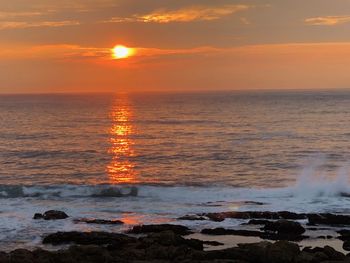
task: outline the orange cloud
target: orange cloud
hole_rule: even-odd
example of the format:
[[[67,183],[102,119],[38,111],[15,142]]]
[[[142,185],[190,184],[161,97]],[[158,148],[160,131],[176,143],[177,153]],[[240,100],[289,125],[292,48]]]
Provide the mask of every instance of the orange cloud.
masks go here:
[[[43,15],[43,13],[39,12],[0,12],[0,19],[10,19],[15,18],[30,17]]]
[[[317,17],[305,19],[305,23],[309,25],[320,25],[333,26],[350,22],[350,15],[347,15],[343,16],[331,16]]]
[[[212,7],[207,7],[201,6],[189,7],[176,10],[172,10],[160,9],[154,11],[148,14],[140,15],[135,15],[132,17],[116,17],[104,22],[134,22],[157,23],[184,22],[201,21],[210,21],[219,19],[223,17],[228,16],[237,12],[246,10],[251,7],[247,5],[222,5],[224,6]]]
[[[4,22],[0,22],[0,30],[9,29],[21,29],[37,27],[58,27],[67,26],[80,25],[80,22],[76,21],[50,21],[32,22],[12,21],[2,21]]]

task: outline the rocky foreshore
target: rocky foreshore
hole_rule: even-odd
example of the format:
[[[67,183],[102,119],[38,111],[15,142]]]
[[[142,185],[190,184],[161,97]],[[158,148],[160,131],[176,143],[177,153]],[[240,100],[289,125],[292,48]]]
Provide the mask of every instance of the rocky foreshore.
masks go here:
[[[209,241],[193,238],[193,230],[183,225],[166,224],[134,226],[125,233],[91,232],[57,232],[46,235],[42,240],[43,244],[55,246],[62,245],[71,245],[56,251],[49,251],[39,248],[32,251],[22,249],[18,249],[8,253],[0,252],[0,263],[73,263],[77,262],[86,263],[133,262],[137,263],[146,262],[206,262],[265,263],[340,262],[350,262],[350,254],[342,253],[327,245],[320,247],[301,246],[291,241],[298,241],[309,238],[307,232],[338,227],[334,229],[335,236],[330,238],[335,238],[342,242],[344,251],[350,249],[350,230],[345,228],[350,225],[350,216],[331,214],[299,214],[288,212],[253,212],[229,212],[182,216],[179,220],[206,220],[221,221],[231,218],[245,219],[241,229],[226,229],[222,227],[202,229],[201,234],[209,236],[244,236],[257,237],[265,241],[246,244],[239,244],[223,249],[214,249],[224,244],[217,241]],[[41,216],[37,215],[33,218],[48,220],[69,220],[67,215],[60,211],[47,211]],[[123,224],[121,221],[97,219],[73,219],[74,222],[94,224]],[[254,230],[243,227],[258,227]],[[300,220],[304,220],[301,225]]]

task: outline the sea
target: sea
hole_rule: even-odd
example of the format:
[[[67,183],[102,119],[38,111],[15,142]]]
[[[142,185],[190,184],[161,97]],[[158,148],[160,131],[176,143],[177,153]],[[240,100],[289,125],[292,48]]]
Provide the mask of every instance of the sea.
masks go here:
[[[349,163],[350,157],[350,91],[236,91],[232,92],[78,94],[34,95],[0,95],[0,249],[5,250],[40,247],[43,236],[58,231],[105,231],[122,232],[136,224],[169,223],[180,223],[195,229],[220,226],[231,227],[241,224],[240,220],[228,219],[222,222],[198,221],[177,221],[178,217],[190,214],[227,211],[273,211],[350,213]],[[49,221],[32,219],[34,214],[52,209],[65,211],[70,217],[65,220]],[[95,225],[75,222],[80,218],[120,220],[125,221],[124,225]]]

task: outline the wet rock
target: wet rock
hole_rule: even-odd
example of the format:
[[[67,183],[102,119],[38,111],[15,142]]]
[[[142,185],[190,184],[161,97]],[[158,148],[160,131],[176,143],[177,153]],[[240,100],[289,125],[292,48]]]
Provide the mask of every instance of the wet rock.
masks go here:
[[[135,234],[155,233],[156,233],[164,231],[171,231],[177,234],[183,235],[187,235],[192,233],[189,228],[186,227],[181,225],[163,224],[158,224],[154,225],[140,225],[134,226],[130,231],[129,229],[128,233]]]
[[[323,252],[327,255],[330,260],[333,260],[340,261],[345,259],[345,255],[342,253],[337,251],[333,248],[329,246],[325,246],[323,250]]]
[[[52,220],[56,220],[65,219],[69,217],[65,212],[56,210],[48,210],[50,211],[46,211],[44,214],[36,213],[33,218],[34,219],[39,219]]]
[[[322,262],[330,259],[328,257],[324,252],[317,252],[313,254],[313,262]]]
[[[186,239],[172,231],[163,231],[161,232],[148,234],[147,237],[141,237],[140,240],[142,244],[141,246],[146,247],[148,247],[154,244],[158,244],[164,246],[185,246],[198,250],[203,250],[203,243],[205,242],[195,239]]]
[[[17,249],[11,252],[10,253],[8,257],[11,263],[30,263],[34,262],[34,258],[32,253],[29,251],[25,249]]]
[[[249,220],[248,223],[245,224],[249,225],[265,225],[271,222],[270,220],[260,219],[251,219],[253,220]]]
[[[267,259],[267,252],[270,247],[271,247],[272,243],[265,241],[261,242],[248,244],[238,244],[238,247],[243,249],[244,250],[246,255],[248,255],[248,261],[251,262],[265,262]]]
[[[210,220],[220,222],[228,218],[241,219],[284,219],[293,220],[306,219],[306,215],[305,214],[301,214],[285,211],[276,212],[262,211],[248,211],[242,212],[238,211],[235,211],[231,212],[209,213],[201,214],[201,216],[205,216],[209,218]]]
[[[323,213],[319,214],[309,214],[307,215],[309,223],[312,225],[322,224],[327,225],[350,225],[350,216],[346,215],[339,215],[328,213]]]
[[[344,250],[349,251],[350,251],[350,241],[344,241],[343,246],[342,246]]]
[[[204,229],[200,232],[203,234],[212,235],[231,235],[244,236],[259,237],[263,239],[274,240],[281,240],[296,241],[300,241],[308,237],[306,236],[305,236],[291,232],[265,232],[250,230],[239,230],[220,228],[217,228],[213,229]]]
[[[225,245],[223,243],[216,241],[202,241],[204,245],[215,246],[220,246]]]
[[[301,225],[300,223],[292,221],[284,220],[277,220],[279,221],[271,222],[267,222],[264,227],[263,230],[267,231],[276,232],[279,234],[283,234],[300,235],[304,233],[306,231],[305,230]]]
[[[9,263],[9,259],[8,255],[4,252],[0,252],[0,262],[3,263]]]
[[[258,231],[244,230],[237,230],[221,228],[216,228],[214,229],[204,229],[200,232],[203,234],[212,235],[230,235],[249,236],[254,236],[258,237],[261,236],[262,232]]]
[[[75,219],[74,221],[75,223],[79,223],[96,224],[104,224],[115,225],[119,225],[124,224],[124,222],[120,220],[114,220],[96,219],[89,219],[83,218],[81,219]]]
[[[314,259],[314,255],[310,253],[303,251],[296,257],[295,262],[296,263],[311,263],[315,262]]]
[[[195,221],[201,221],[206,220],[208,219],[202,216],[196,215],[184,215],[186,216],[179,217],[178,220],[182,220]]]
[[[136,242],[137,239],[123,234],[114,233],[100,232],[81,232],[74,231],[70,232],[58,232],[50,234],[43,239],[43,244],[48,244],[57,245],[61,244],[74,243],[84,245],[88,245],[93,244],[95,245],[114,244],[122,245],[128,243]]]
[[[336,232],[340,234],[339,240],[340,239],[344,241],[350,241],[350,230],[341,230]]]
[[[43,215],[40,213],[35,213],[33,219],[36,219],[34,220],[39,219],[43,219]]]
[[[278,241],[274,243],[267,249],[267,262],[274,263],[291,263],[295,261],[300,252],[299,246],[296,244],[286,241]]]

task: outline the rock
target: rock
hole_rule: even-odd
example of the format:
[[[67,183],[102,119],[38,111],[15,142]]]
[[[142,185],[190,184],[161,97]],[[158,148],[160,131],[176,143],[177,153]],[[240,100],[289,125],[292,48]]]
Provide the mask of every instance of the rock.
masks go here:
[[[341,230],[336,232],[340,234],[339,240],[340,239],[344,241],[350,241],[350,230]]]
[[[211,246],[221,246],[225,244],[217,241],[203,241],[202,240],[203,244]]]
[[[264,225],[269,223],[273,221],[261,219],[251,219],[253,220],[249,220],[248,223],[245,224],[250,225]]]
[[[267,259],[267,252],[270,247],[271,247],[272,243],[265,241],[261,242],[248,244],[238,244],[238,247],[243,249],[248,257],[248,261],[251,262],[265,262]]]
[[[11,263],[33,263],[34,261],[34,259],[33,254],[29,251],[25,249],[17,249],[11,252],[10,251],[9,258]]]
[[[203,234],[212,235],[229,235],[246,236],[259,237],[263,239],[274,240],[281,240],[296,241],[300,241],[306,238],[307,238],[307,236],[303,236],[299,234],[295,234],[294,232],[263,232],[251,230],[240,230],[228,229],[220,228],[216,228],[214,229],[204,229],[200,232]],[[281,228],[280,231],[284,231],[284,228]]]
[[[38,219],[53,220],[57,220],[64,219],[68,218],[68,216],[65,212],[56,210],[48,210],[50,211],[46,211],[44,214],[36,213],[35,214],[33,218],[34,219]]]
[[[37,220],[38,219],[43,219],[43,215],[39,213],[35,213],[33,219]]]
[[[200,214],[200,216],[205,216],[209,218],[210,220],[219,222],[224,220],[228,218],[243,219],[286,219],[293,220],[306,219],[306,214],[300,214],[286,211],[274,212],[262,211],[264,212],[256,211],[247,211],[243,212],[237,211],[233,211],[235,212],[228,212],[210,213]]]
[[[301,225],[300,223],[292,221],[284,220],[277,220],[279,221],[271,222],[267,222],[264,227],[263,230],[267,231],[276,232],[279,234],[283,234],[300,235],[304,233],[306,231],[305,230]]]
[[[112,220],[96,219],[89,219],[84,218],[80,219],[75,219],[74,221],[75,223],[79,223],[96,224],[102,224],[119,225],[124,224],[124,222],[119,220]]]
[[[339,215],[328,213],[323,213],[319,214],[309,214],[307,215],[309,223],[312,225],[322,224],[327,225],[350,225],[350,216],[346,215]]]
[[[343,246],[342,246],[344,250],[349,251],[350,251],[350,241],[344,241]]]
[[[310,253],[303,251],[296,257],[295,262],[296,263],[311,263],[315,262],[314,259],[314,255]]]
[[[258,231],[242,230],[237,230],[220,228],[216,228],[214,229],[204,229],[200,232],[203,234],[212,235],[230,235],[249,236],[254,236],[258,237],[261,236],[262,232]]]
[[[201,221],[206,220],[208,219],[202,216],[194,215],[186,215],[178,218],[176,219],[180,220],[196,221]]]
[[[321,262],[325,261],[329,259],[327,255],[323,252],[317,252],[313,254],[313,258],[314,256],[313,262]]]
[[[195,239],[186,239],[172,231],[164,231],[156,233],[151,233],[145,237],[141,237],[140,240],[142,244],[141,246],[146,247],[148,247],[155,244],[159,244],[163,246],[181,246],[181,245],[190,247],[191,248],[198,250],[203,250],[203,241],[202,241]]]
[[[186,227],[181,225],[163,224],[158,224],[156,225],[140,225],[134,226],[130,231],[129,229],[128,233],[135,234],[155,233],[161,232],[164,231],[172,231],[176,234],[185,235],[191,234],[192,233],[189,228]]]
[[[300,252],[299,246],[296,244],[286,241],[278,241],[274,243],[267,249],[267,262],[274,263],[291,263],[295,261]]]
[[[136,242],[137,239],[123,234],[114,233],[100,232],[81,232],[74,231],[70,232],[58,232],[50,234],[43,239],[43,244],[48,244],[57,245],[61,244],[74,243],[84,245],[88,245],[92,244],[94,245],[115,244],[122,245],[128,243]]]
[[[340,261],[345,259],[345,255],[342,253],[337,251],[333,248],[329,246],[325,246],[323,252],[327,255],[330,260],[333,260]]]

